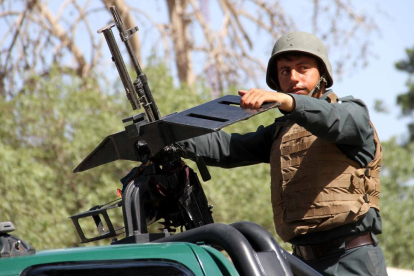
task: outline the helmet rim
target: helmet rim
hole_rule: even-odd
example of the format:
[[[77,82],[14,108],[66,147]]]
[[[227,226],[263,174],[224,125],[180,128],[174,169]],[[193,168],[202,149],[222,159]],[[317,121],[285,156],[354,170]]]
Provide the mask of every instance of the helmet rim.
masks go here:
[[[302,53],[310,55],[320,61],[320,62],[324,68],[327,81],[327,89],[333,85],[332,71],[332,67],[329,61],[327,51],[322,41],[312,34],[304,32],[293,32],[281,36],[276,42],[272,51],[272,54],[269,60],[266,75],[266,81],[269,87],[277,91],[281,90],[278,80],[276,64],[276,58],[287,53]]]

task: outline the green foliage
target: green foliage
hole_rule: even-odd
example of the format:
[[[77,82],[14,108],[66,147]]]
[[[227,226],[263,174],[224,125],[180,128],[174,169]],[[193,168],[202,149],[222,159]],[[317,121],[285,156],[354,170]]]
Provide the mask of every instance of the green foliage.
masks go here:
[[[179,112],[208,101],[212,99],[211,95],[207,89],[203,87],[190,87],[186,85],[182,85],[178,87],[174,84],[174,80],[166,66],[154,57],[149,60],[148,66],[145,70],[145,72],[148,77],[150,88],[160,111],[162,116],[164,116],[175,112]]]
[[[406,49],[407,58],[409,59],[405,60],[402,60],[396,63],[395,65],[398,70],[401,70],[406,72],[411,75],[414,74],[414,48],[412,49]]]
[[[375,99],[374,102],[374,110],[379,113],[383,113],[388,114],[390,113],[390,111],[383,100]]]
[[[86,210],[93,206],[116,198],[116,189],[119,185],[119,176],[127,172],[120,163],[111,166],[111,171],[104,167],[88,172],[77,174],[71,173],[78,163],[108,134],[122,130],[122,126],[119,121],[123,114],[118,101],[113,97],[104,95],[96,89],[96,83],[89,80],[80,80],[73,76],[65,79],[52,72],[51,75],[43,78],[35,77],[31,85],[26,87],[21,93],[10,99],[2,98],[0,108],[0,118],[2,125],[0,132],[0,188],[3,199],[0,203],[1,212],[0,221],[12,221],[16,227],[16,234],[34,245],[37,249],[76,246],[79,242],[69,216]]]
[[[405,147],[399,146],[393,138],[390,141],[383,143],[384,154],[383,167],[381,175],[381,202],[380,200],[381,215],[383,222],[383,230],[384,234],[379,236],[380,242],[386,258],[387,266],[394,267],[400,267],[410,269],[414,269],[414,249],[411,245],[411,242],[414,238],[414,211],[414,176],[414,142]]]
[[[402,60],[396,63],[395,66],[398,70],[405,72],[409,75],[406,85],[409,90],[405,93],[397,95],[397,104],[401,106],[401,111],[403,116],[412,116],[414,109],[414,85],[413,81],[414,71],[414,48],[412,49],[406,49],[407,56],[407,60]],[[410,142],[414,142],[414,121],[408,125],[410,137]]]

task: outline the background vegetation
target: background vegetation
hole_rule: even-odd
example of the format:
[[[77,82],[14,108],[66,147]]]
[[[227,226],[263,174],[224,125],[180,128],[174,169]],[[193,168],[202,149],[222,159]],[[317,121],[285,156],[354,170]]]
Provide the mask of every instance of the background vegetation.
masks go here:
[[[117,73],[101,62],[104,54],[96,52],[88,57],[75,35],[79,22],[99,11],[106,14],[105,21],[110,19],[106,6],[115,4],[126,11],[127,3],[123,1],[102,1],[100,8],[81,6],[75,1],[69,1],[59,9],[60,13],[54,19],[49,12],[50,4],[46,1],[2,1],[0,19],[8,29],[2,38],[0,50],[0,181],[0,221],[12,221],[17,227],[16,235],[28,241],[37,249],[79,246],[79,240],[69,217],[96,205],[111,201],[117,197],[116,190],[121,187],[120,179],[136,164],[132,162],[117,161],[82,173],[73,174],[72,170],[108,135],[123,130],[121,119],[133,114],[119,82],[113,76]],[[207,65],[194,57],[186,62],[192,66],[182,67],[178,62],[187,53],[180,48],[179,30],[164,30],[162,24],[155,22],[148,28],[157,30],[170,42],[168,50],[177,66],[170,71],[168,56],[153,49],[151,57],[144,56],[145,69],[156,101],[163,115],[183,110],[226,93],[235,85],[248,81],[243,74],[249,75],[248,70],[232,71],[225,65],[247,62],[256,62],[252,56],[243,56],[244,47],[251,41],[241,23],[237,28],[230,24],[233,36],[220,49],[230,49],[237,41],[240,55],[247,60],[237,59],[226,50],[222,56],[209,47],[202,50],[215,61]],[[408,246],[412,240],[414,193],[413,189],[414,169],[414,145],[413,138],[402,145],[393,139],[384,142],[384,168],[381,177],[381,211],[385,235],[379,236],[389,266],[413,268],[414,250]],[[244,220],[253,221],[263,226],[275,235],[272,217],[269,189],[270,185],[269,166],[265,164],[228,170],[211,168],[212,180],[203,185],[210,203],[214,205],[214,221],[228,223]],[[186,41],[191,41],[187,35],[209,25],[203,10],[192,1],[165,1],[170,12],[169,20],[178,28],[183,19],[193,29],[184,29]],[[414,103],[412,79],[414,71],[413,50],[407,50],[407,59],[397,63],[396,67],[409,75],[408,92],[398,97],[404,115],[413,116]],[[254,131],[260,124],[267,125],[280,115],[275,109],[225,130],[241,132]],[[316,33],[325,34],[318,19],[319,13],[329,18],[331,10],[314,0],[315,13],[313,19]],[[220,1],[223,15],[234,7],[239,11],[243,10],[231,1]],[[132,8],[123,14],[124,21],[132,20],[144,13]],[[349,5],[346,10],[355,19],[362,18],[369,19],[371,15],[359,14]],[[285,22],[275,33],[263,31],[275,39],[280,32],[288,31],[290,25]],[[278,14],[267,14],[274,24],[289,20]],[[94,35],[90,34],[92,46],[99,50],[103,43],[93,39]],[[237,16],[243,16],[243,12],[231,13],[227,16],[237,24]],[[350,41],[360,41],[350,25]],[[79,14],[79,18],[67,16],[65,8],[72,7],[72,14]],[[375,26],[370,19],[366,22],[355,20],[356,24]],[[354,67],[354,63],[342,64],[338,61],[338,68]],[[207,70],[198,73],[190,69],[198,66]],[[205,38],[213,47],[218,37],[213,38]],[[90,26],[85,21],[79,30],[89,30]],[[259,63],[255,63],[258,74],[264,75]],[[188,50],[198,50],[195,41]],[[66,27],[68,32],[60,32],[59,26]],[[271,1],[272,5],[278,6],[279,1]],[[258,4],[262,1],[244,1]],[[369,33],[374,29],[362,28]],[[140,53],[138,39],[136,51]],[[339,6],[342,1],[332,1]],[[115,222],[120,223],[122,219],[118,217]],[[345,11],[338,8],[339,15]],[[361,61],[357,53],[354,58]],[[218,82],[210,82],[217,78]]]

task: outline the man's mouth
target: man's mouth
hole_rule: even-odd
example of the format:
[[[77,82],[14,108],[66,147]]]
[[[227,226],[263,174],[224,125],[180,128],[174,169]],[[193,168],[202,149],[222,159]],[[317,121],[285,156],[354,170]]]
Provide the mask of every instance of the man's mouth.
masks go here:
[[[289,88],[289,93],[300,94],[307,94],[305,89],[303,88],[291,88],[290,90]]]

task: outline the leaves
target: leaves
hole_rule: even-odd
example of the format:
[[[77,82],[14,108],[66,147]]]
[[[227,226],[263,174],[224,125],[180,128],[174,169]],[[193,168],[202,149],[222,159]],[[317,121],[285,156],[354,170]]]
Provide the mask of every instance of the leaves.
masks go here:
[[[375,99],[374,102],[374,109],[376,112],[388,114],[390,113],[390,111],[388,107],[384,101],[383,100]]]
[[[414,116],[414,85],[413,81],[414,71],[414,48],[410,49],[406,49],[407,59],[396,62],[395,65],[396,69],[408,73],[408,79],[406,84],[408,91],[397,96],[397,103],[401,108],[401,112],[403,116],[410,116],[414,119],[413,114]],[[413,123],[408,125],[408,128],[410,136],[409,141],[412,142],[414,141],[414,132]]]
[[[414,227],[414,214],[412,211],[414,208],[414,157],[414,142],[405,147],[399,146],[394,139],[383,143],[384,152],[383,167],[381,175],[381,196],[380,205],[381,215],[383,222],[383,230],[384,234],[378,236],[385,255],[388,266],[395,267],[401,267],[413,269],[414,265],[412,261],[414,257],[414,248],[407,246],[414,237],[414,233],[412,230]]]
[[[414,48],[412,49],[406,49],[407,59],[408,60],[402,60],[395,63],[395,67],[399,70],[407,72],[409,74],[414,74]]]
[[[0,203],[0,207],[3,211],[0,217],[0,221],[12,220],[16,227],[16,235],[22,236],[38,248],[53,248],[77,245],[78,238],[68,217],[81,211],[85,211],[93,206],[115,198],[118,178],[113,175],[125,173],[120,163],[115,165],[112,172],[106,172],[104,168],[97,169],[94,173],[88,172],[76,175],[71,172],[81,160],[90,151],[107,135],[122,129],[119,117],[123,113],[111,96],[106,96],[74,76],[68,81],[53,73],[49,77],[37,78],[37,84],[29,87],[12,99],[3,99],[0,112],[3,124],[0,133],[1,140],[0,145],[0,173],[1,193],[4,199]]]

